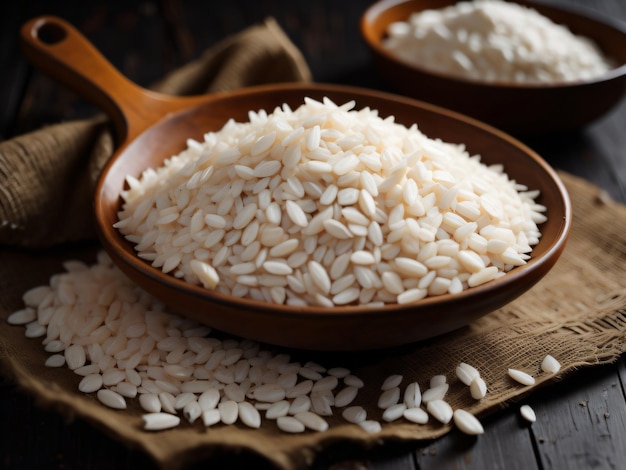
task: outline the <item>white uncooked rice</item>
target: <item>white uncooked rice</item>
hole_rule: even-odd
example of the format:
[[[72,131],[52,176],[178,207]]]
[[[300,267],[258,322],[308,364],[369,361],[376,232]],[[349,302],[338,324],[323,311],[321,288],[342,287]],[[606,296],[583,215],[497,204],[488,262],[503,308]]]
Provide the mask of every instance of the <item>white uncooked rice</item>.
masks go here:
[[[394,374],[389,376],[383,381],[383,383],[381,386],[381,390],[384,391],[394,388],[398,387],[401,383],[403,378],[403,376],[398,374]]]
[[[335,406],[340,407],[345,407],[352,403],[356,397],[358,393],[358,389],[355,387],[348,386],[336,393],[335,398]]]
[[[407,406],[403,403],[398,403],[385,409],[382,416],[382,419],[387,422],[391,422],[397,420],[401,418],[406,410],[407,410]]]
[[[472,414],[465,410],[461,409],[455,409],[453,415],[454,422],[458,429],[466,434],[471,435],[477,435],[484,434],[484,429],[482,425],[478,419]]]
[[[290,433],[299,433],[305,431],[305,425],[299,420],[292,416],[282,416],[277,419],[277,424],[278,428],[285,432]]]
[[[32,308],[27,307],[27,308],[17,311],[13,313],[7,318],[7,322],[12,325],[25,325],[32,322],[37,319],[37,315],[36,311]]]
[[[197,421],[204,427],[241,423],[252,428],[263,427],[263,418],[285,432],[298,433],[307,431],[325,432],[337,414],[346,422],[360,425],[367,432],[376,433],[381,431],[380,421],[391,422],[402,419],[415,424],[427,423],[429,414],[446,425],[456,412],[443,399],[449,387],[444,374],[435,375],[423,395],[417,382],[410,382],[401,390],[402,374],[392,374],[383,380],[377,415],[369,419],[357,393],[367,385],[346,367],[325,367],[315,362],[297,362],[288,353],[272,351],[251,340],[219,337],[205,326],[167,311],[163,304],[131,282],[102,251],[95,264],[89,265],[76,261],[69,262],[70,271],[53,275],[49,285],[34,288],[23,295],[25,305],[36,313],[34,323],[45,322],[42,344],[50,354],[47,365],[51,367],[65,366],[81,378],[77,388],[83,393],[94,394],[101,403],[111,408],[122,410],[127,409],[127,401],[136,399],[143,412],[144,430],[156,431],[180,425],[181,417],[190,425]],[[465,432],[480,433],[479,423],[459,413],[457,426]],[[481,380],[477,369],[462,362],[458,369],[474,377],[472,385]],[[519,371],[509,370],[514,378],[520,376]],[[93,334],[104,330],[107,334]],[[530,416],[525,407],[522,412]]]
[[[261,416],[257,409],[249,402],[241,401],[243,402],[238,403],[238,412],[240,420],[247,426],[253,428],[259,428],[261,425]]]
[[[446,8],[426,10],[414,13],[405,21],[393,23],[388,27],[388,36],[383,42],[383,46],[400,59],[408,63],[435,71],[460,77],[489,82],[544,83],[560,83],[594,79],[607,73],[614,65],[612,60],[604,56],[596,44],[588,38],[573,34],[566,26],[557,24],[534,9],[511,2],[496,0],[476,0],[460,2]]]
[[[221,420],[221,418],[219,410],[215,408],[211,409],[203,410],[202,415],[202,421],[205,427],[209,427],[219,423]]]
[[[541,369],[545,372],[552,374],[556,374],[560,370],[561,366],[559,362],[552,356],[548,354],[543,358],[541,365]]]
[[[238,418],[239,414],[238,404],[231,400],[225,399],[227,400],[219,402],[218,409],[222,423],[227,424],[232,424],[236,422]]]
[[[479,372],[475,367],[463,362],[457,366],[456,370],[456,374],[460,381],[466,385],[470,386],[473,380],[481,376]]]
[[[440,374],[432,377],[429,383],[430,387],[430,388],[434,388],[438,386],[440,386],[447,383],[447,379],[445,375]]]
[[[268,419],[276,419],[281,416],[285,416],[289,413],[290,409],[290,405],[289,401],[285,400],[281,400],[270,405],[270,407],[266,410],[265,417]]]
[[[471,395],[474,399],[479,400],[486,396],[487,389],[485,381],[481,377],[477,377],[470,383],[470,391]]]
[[[374,434],[379,433],[382,429],[380,422],[375,420],[365,420],[358,423],[358,425],[366,432],[370,434]]]
[[[443,382],[442,384],[428,389],[423,392],[421,396],[422,403],[428,403],[435,400],[442,400],[445,396],[449,388],[449,384]]]
[[[171,428],[178,426],[180,422],[180,418],[174,415],[166,413],[147,413],[142,416],[144,423],[143,430],[150,430],[154,431],[163,430]]]
[[[274,353],[254,341],[233,338],[221,339],[213,335],[210,328],[166,311],[164,305],[132,283],[111,261],[105,253],[99,253],[97,263],[90,266],[77,261],[67,262],[72,271],[52,276],[49,286],[33,288],[22,296],[30,312],[24,323],[22,313],[12,317],[13,324],[38,325],[43,328],[42,341],[50,355],[46,365],[53,367],[66,366],[82,377],[78,387],[83,393],[95,393],[101,403],[115,409],[127,409],[126,399],[136,399],[144,412],[144,429],[156,431],[179,425],[181,416],[190,424],[200,420],[205,427],[240,422],[252,429],[262,425],[261,410],[265,409],[266,420],[276,420],[278,428],[288,432],[302,432],[306,429],[322,432],[329,427],[322,415],[333,415],[332,407],[346,411],[346,421],[357,422],[366,419],[361,407],[348,408],[364,385],[362,380],[343,367],[326,368],[314,362],[298,363],[288,353]],[[315,402],[320,410],[312,409]],[[100,330],[107,334],[93,334]]]
[[[144,393],[139,396],[139,402],[142,409],[149,413],[156,413],[161,411],[162,405],[160,400],[157,394],[151,393]]]
[[[317,414],[310,411],[304,411],[295,414],[294,416],[296,419],[304,424],[306,428],[316,431],[321,432],[328,430],[328,424],[326,420]]]
[[[108,389],[103,388],[97,391],[97,396],[98,400],[105,405],[111,408],[118,409],[126,409],[127,406],[124,397],[113,391]]]
[[[449,423],[453,416],[453,410],[451,406],[444,400],[439,399],[430,401],[427,405],[427,409],[428,413],[436,419],[443,424]]]
[[[411,382],[406,388],[404,393],[403,400],[404,404],[409,408],[419,407],[422,401],[422,396],[420,387],[417,382]]]
[[[206,133],[202,142],[190,141],[187,150],[166,160],[161,168],[147,170],[138,178],[127,176],[129,188],[121,193],[125,202],[115,226],[134,244],[139,257],[175,277],[229,295],[291,305],[374,305],[417,302],[424,297],[458,292],[490,281],[525,263],[541,235],[538,225],[546,220],[545,207],[534,202],[539,193],[509,179],[501,165],[483,165],[478,155],[470,155],[462,144],[446,143],[423,135],[414,124],[409,128],[368,108],[354,111],[354,101],[338,106],[327,98],[320,102],[307,98],[295,111],[284,105],[269,113],[263,110],[249,113],[249,123],[228,122],[220,131]]]
[[[427,412],[421,408],[417,407],[411,407],[404,410],[403,415],[404,418],[409,421],[418,424],[427,424],[429,417]]]
[[[535,384],[535,379],[529,374],[523,371],[515,369],[509,368],[508,371],[508,375],[514,380],[519,383],[523,385],[530,386]]]
[[[388,389],[382,392],[379,397],[378,402],[378,407],[384,410],[398,403],[400,396],[400,387],[393,387],[395,388]]]
[[[536,421],[536,414],[532,407],[528,405],[522,405],[520,408],[520,413],[523,418],[529,422],[532,423]]]
[[[361,406],[353,406],[345,408],[342,412],[342,417],[347,421],[351,423],[357,424],[366,420],[367,416],[366,410]]]

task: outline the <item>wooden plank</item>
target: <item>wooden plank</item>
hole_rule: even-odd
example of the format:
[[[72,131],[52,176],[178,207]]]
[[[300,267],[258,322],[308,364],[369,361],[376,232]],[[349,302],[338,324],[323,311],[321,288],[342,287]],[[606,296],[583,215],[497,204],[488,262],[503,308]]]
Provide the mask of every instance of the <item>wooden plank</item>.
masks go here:
[[[625,152],[626,146],[626,134],[623,127],[626,120],[626,101],[623,101],[611,114],[598,123],[591,126],[588,132],[592,140],[592,146],[595,152],[603,158],[605,165],[610,170],[610,186],[607,181],[607,186],[602,185],[613,199],[626,203],[626,156]]]
[[[413,451],[419,444],[405,443],[388,443],[383,446],[378,446],[365,450],[361,446],[346,442],[341,442],[336,445],[332,445],[322,453],[318,454],[315,461],[310,465],[311,470],[325,470],[331,468],[335,470],[363,469],[372,470],[417,470]]]
[[[538,468],[531,439],[526,424],[519,419],[515,411],[515,406],[511,409],[488,417],[482,420],[486,434],[476,437],[464,435],[460,431],[455,430],[417,453],[418,468],[433,468],[442,469],[451,468],[468,470],[495,469],[507,470],[512,469],[528,470]]]
[[[620,383],[616,365],[608,365],[580,371],[577,376],[567,380],[548,389],[539,396],[530,398],[529,403],[536,412],[537,420],[531,427],[535,439],[538,453],[544,468],[557,468],[580,469],[586,468],[603,469],[623,468],[626,457],[626,406],[623,389]]]
[[[15,386],[0,378],[0,394],[3,398],[0,402],[0,431],[3,437],[0,441],[0,468],[8,470],[47,469],[136,470],[155,470],[159,468],[147,454],[138,449],[133,449],[82,420],[69,421],[53,410],[45,410],[29,396],[15,389]],[[262,470],[276,469],[268,461],[250,453],[242,452],[237,448],[226,451],[216,450],[215,454],[205,460],[196,462],[191,468],[236,468]],[[395,467],[396,469],[413,467]]]
[[[532,139],[527,143],[541,154],[550,163],[555,167],[592,181],[607,191],[610,196],[617,201],[626,202],[626,159],[624,153],[626,146],[626,134],[622,128],[626,118],[626,100],[623,100],[607,114],[585,128],[560,135],[552,135],[537,139]],[[626,21],[626,2],[618,0],[595,0],[591,2],[587,0],[542,0],[542,2],[579,10],[600,15],[610,21]]]

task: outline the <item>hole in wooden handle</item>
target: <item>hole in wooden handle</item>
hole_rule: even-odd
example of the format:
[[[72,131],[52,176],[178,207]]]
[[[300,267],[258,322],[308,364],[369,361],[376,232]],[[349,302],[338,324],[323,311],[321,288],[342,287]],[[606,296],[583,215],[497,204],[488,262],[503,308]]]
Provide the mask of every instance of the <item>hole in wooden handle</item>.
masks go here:
[[[62,41],[67,37],[67,33],[65,29],[61,25],[54,23],[45,23],[36,29],[37,38],[42,42],[48,45],[53,45],[58,43]]]

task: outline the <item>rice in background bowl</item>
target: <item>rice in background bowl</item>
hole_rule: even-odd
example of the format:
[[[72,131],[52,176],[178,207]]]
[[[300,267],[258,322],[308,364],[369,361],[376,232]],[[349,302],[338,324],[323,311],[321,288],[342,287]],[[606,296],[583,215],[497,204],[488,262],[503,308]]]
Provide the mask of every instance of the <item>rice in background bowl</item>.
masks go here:
[[[617,65],[613,59],[606,57],[595,42],[590,38],[572,33],[567,26],[554,22],[533,8],[515,3],[498,0],[472,0],[438,9],[430,9],[413,13],[404,21],[394,22],[388,25],[386,37],[381,44],[394,55],[410,64],[444,74],[466,79],[488,82],[531,84],[553,84],[592,80],[601,77]]]
[[[361,34],[371,53],[373,62],[380,76],[396,90],[402,94],[454,110],[488,123],[507,132],[520,136],[580,128],[606,114],[620,102],[626,92],[626,28],[620,23],[580,8],[541,4],[520,0],[514,3],[531,7],[557,24],[566,25],[573,33],[592,39],[605,55],[614,61],[614,67],[599,77],[582,81],[553,83],[495,82],[465,78],[410,64],[398,58],[383,46],[390,24],[407,20],[412,14],[427,10],[443,9],[457,4],[454,0],[381,0],[367,9],[361,19]]]

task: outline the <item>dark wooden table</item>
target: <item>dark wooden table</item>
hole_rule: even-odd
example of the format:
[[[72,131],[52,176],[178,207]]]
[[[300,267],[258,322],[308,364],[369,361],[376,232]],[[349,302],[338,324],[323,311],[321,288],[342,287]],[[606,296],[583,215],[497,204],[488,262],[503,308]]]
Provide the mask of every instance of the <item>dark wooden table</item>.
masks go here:
[[[183,0],[38,1],[4,2],[0,15],[0,139],[6,139],[47,124],[92,115],[96,110],[28,66],[21,57],[17,46],[17,29],[23,21],[41,13],[60,15],[78,27],[126,76],[146,87],[164,74],[195,57],[213,43],[271,15],[275,17],[306,58],[317,81],[353,84],[387,90],[371,66],[367,49],[359,36],[358,18],[371,1],[228,0],[223,2]],[[615,364],[582,370],[567,380],[532,395],[526,402],[533,406],[539,418],[533,426],[526,426],[517,415],[517,407],[506,408],[484,420],[486,434],[475,440],[455,431],[435,442],[383,446],[365,454],[337,446],[319,457],[312,468],[416,469],[421,468],[506,469],[626,469],[626,362],[623,358]],[[0,385],[0,467],[8,469],[102,469],[151,468],[155,466],[145,454],[127,448],[82,421],[68,423],[57,414],[40,409],[31,398],[4,380]],[[607,116],[580,131],[531,139],[525,141],[556,167],[585,178],[605,189],[612,198],[626,203],[626,101]],[[626,3],[622,0],[552,0],[548,3],[580,6],[606,14],[617,21],[626,21]],[[197,467],[234,468],[261,468],[265,465],[249,455],[222,455]]]

